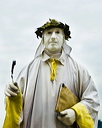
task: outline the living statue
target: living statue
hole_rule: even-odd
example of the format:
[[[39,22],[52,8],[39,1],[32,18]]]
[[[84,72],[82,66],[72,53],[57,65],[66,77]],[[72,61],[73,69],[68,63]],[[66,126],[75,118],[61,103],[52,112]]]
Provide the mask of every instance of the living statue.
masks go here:
[[[41,27],[37,28],[36,33],[37,37],[41,37],[42,39],[40,44],[36,51],[35,57],[34,57],[33,61],[23,68],[18,77],[15,83],[11,83],[6,86],[5,93],[7,99],[6,113],[8,110],[10,116],[5,119],[4,128],[8,125],[6,121],[10,122],[15,120],[14,125],[10,126],[10,128],[18,128],[16,127],[25,128],[81,128],[97,128],[98,117],[98,113],[100,104],[99,102],[97,90],[91,77],[87,70],[82,66],[75,61],[70,55],[71,47],[67,45],[66,41],[71,38],[70,33],[69,26],[53,19],[48,19],[50,20]],[[79,99],[79,102],[71,107],[64,110],[57,114],[55,111],[56,99],[57,101],[59,87],[61,83],[64,83],[69,90]],[[12,110],[16,112],[10,112],[11,107],[12,105]],[[18,110],[20,103],[22,107]],[[69,100],[70,104],[72,101],[70,98]],[[12,104],[8,106],[8,102]],[[11,120],[7,119],[11,117]],[[18,119],[18,124],[16,124],[17,121]],[[21,109],[21,114],[20,112]]]

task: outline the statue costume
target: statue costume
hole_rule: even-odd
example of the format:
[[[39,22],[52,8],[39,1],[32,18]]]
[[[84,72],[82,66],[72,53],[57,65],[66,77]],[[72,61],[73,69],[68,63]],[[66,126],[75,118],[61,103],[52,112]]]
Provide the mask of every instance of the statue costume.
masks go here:
[[[67,126],[57,119],[57,114],[54,110],[58,93],[58,91],[60,83],[65,83],[65,84],[73,93],[76,96],[80,99],[80,102],[71,108],[76,111],[76,115],[78,115],[76,121],[81,128],[88,128],[88,126],[91,128],[96,128],[98,119],[99,103],[98,94],[96,88],[92,79],[88,72],[84,67],[79,64],[70,56],[71,48],[71,47],[67,45],[66,40],[65,42],[62,49],[62,53],[56,57],[57,62],[58,60],[56,71],[56,76],[54,80],[52,81],[50,80],[51,68],[50,60],[50,56],[48,56],[44,50],[44,45],[42,40],[39,46],[36,51],[35,57],[34,57],[33,61],[23,68],[18,77],[16,81],[17,82],[22,93],[22,97],[23,101],[22,106],[22,110],[20,122],[20,128],[75,128],[72,126]],[[81,123],[85,122],[87,124],[81,124],[80,126],[80,120],[82,121]]]
[[[40,48],[42,44],[41,42],[39,49],[38,47],[38,49],[34,60],[25,68],[22,71],[18,77],[18,85],[22,85],[24,89],[22,90],[23,92],[24,106],[24,113],[23,111],[24,120],[23,118],[24,123],[24,127],[26,128],[27,125],[32,127],[43,128],[47,128],[50,126],[54,128],[68,128],[68,126],[66,126],[59,121],[58,121],[56,117],[56,113],[54,111],[55,104],[59,86],[62,82],[66,84],[71,91],[81,100],[80,102],[86,106],[90,114],[95,122],[97,123],[97,119],[98,119],[97,115],[98,109],[98,105],[99,105],[97,97],[97,92],[94,86],[94,84],[91,77],[88,73],[86,69],[85,69],[74,61],[70,56],[70,53],[71,49],[65,42],[65,49],[63,48],[62,56],[60,57],[60,61],[61,63],[58,68],[58,75],[53,82],[49,81],[50,71],[49,65],[46,62],[49,58],[46,53],[44,53],[42,48]],[[39,53],[42,51],[43,54]],[[36,85],[36,91],[35,89],[34,91],[35,87]],[[91,94],[90,96],[90,92],[92,92]],[[65,68],[64,70],[62,69]]]

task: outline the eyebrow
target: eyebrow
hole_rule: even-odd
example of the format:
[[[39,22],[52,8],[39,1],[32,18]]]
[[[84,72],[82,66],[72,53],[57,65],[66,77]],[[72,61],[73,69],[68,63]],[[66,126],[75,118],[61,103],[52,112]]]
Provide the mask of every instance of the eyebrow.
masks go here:
[[[53,27],[51,28],[47,28],[45,31],[47,30],[48,31],[54,28],[58,29],[58,30],[62,29],[58,27]]]

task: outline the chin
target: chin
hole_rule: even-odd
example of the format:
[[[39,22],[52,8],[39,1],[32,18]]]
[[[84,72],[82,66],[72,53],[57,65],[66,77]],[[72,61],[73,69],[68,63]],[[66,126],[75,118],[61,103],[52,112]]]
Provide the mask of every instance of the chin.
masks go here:
[[[49,49],[48,51],[51,53],[57,53],[61,52],[61,49]]]
[[[52,53],[56,53],[61,52],[62,47],[52,46],[47,47],[45,48],[49,51],[48,52]]]

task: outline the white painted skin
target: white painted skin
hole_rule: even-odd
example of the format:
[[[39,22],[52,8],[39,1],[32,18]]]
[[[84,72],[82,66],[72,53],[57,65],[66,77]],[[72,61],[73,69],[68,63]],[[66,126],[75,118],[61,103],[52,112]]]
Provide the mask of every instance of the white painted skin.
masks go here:
[[[52,28],[50,29],[46,29],[43,34],[43,41],[45,46],[45,50],[46,50],[51,53],[54,54],[61,52],[62,48],[65,38],[65,36],[63,30],[60,28]]]

